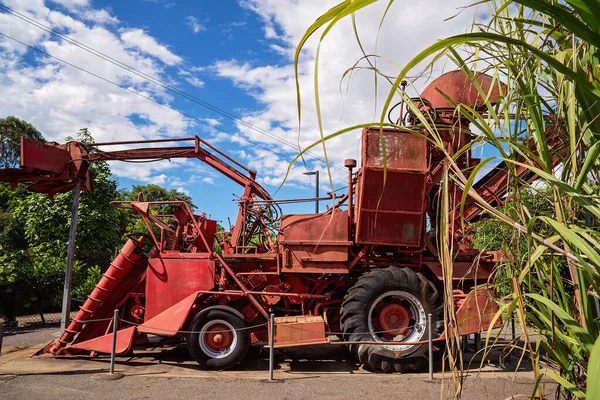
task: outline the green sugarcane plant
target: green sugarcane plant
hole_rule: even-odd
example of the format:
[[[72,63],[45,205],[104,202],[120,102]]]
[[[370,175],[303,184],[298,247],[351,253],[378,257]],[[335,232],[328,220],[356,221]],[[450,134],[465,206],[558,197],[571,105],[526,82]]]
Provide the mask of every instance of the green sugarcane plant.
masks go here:
[[[482,73],[490,74],[499,88],[504,88],[502,99],[494,107],[488,102],[484,112],[455,103],[457,113],[469,120],[473,131],[480,132],[472,143],[493,147],[499,154],[496,160],[506,162],[510,179],[506,196],[511,199],[510,210],[493,208],[471,188],[478,171],[492,159],[485,160],[473,171],[462,171],[448,153],[439,204],[442,209],[449,207],[448,183],[453,182],[464,190],[463,203],[469,195],[491,216],[490,222],[510,227],[511,259],[499,266],[507,279],[501,280],[503,297],[499,300],[500,310],[496,318],[516,313],[524,331],[521,338],[523,357],[531,363],[537,383],[531,398],[542,398],[541,382],[549,378],[558,384],[557,398],[600,399],[600,327],[598,301],[600,294],[600,203],[599,199],[600,109],[600,0],[482,0],[473,5],[487,10],[491,16],[485,23],[476,21],[467,33],[449,37],[431,44],[398,70],[397,76],[384,75],[376,68],[377,55],[366,55],[347,71],[367,68],[374,72],[376,89],[381,87],[377,80],[389,83],[388,94],[378,123],[382,127],[401,127],[383,121],[393,100],[400,95],[419,121],[419,125],[401,129],[424,137],[443,152],[443,143],[435,125],[431,123],[399,88],[401,81],[419,73],[416,67],[429,58],[428,68],[443,60],[452,62],[470,76]],[[307,40],[318,32],[320,44],[341,19],[351,16],[358,43],[363,50],[353,15],[377,0],[345,0],[326,12],[309,27],[297,47],[295,60],[299,122],[302,109],[298,74],[299,55]],[[456,335],[448,334],[446,353],[453,371],[452,384],[454,397],[460,397],[464,378],[462,371],[462,357]],[[370,121],[325,135],[322,129],[318,87],[319,46],[314,69],[314,84],[321,139],[301,152],[298,157],[320,145],[327,159],[326,140],[374,124]],[[440,229],[439,246],[445,277],[452,274],[452,240],[448,229]],[[535,193],[551,206],[543,213],[526,205],[527,193]],[[446,327],[454,326],[455,313],[451,290],[445,290]],[[553,167],[554,138],[558,138],[566,148],[557,167]],[[517,173],[517,167],[524,167],[536,173],[539,179],[532,183],[522,181]],[[490,330],[486,336],[486,351],[495,346]],[[388,0],[380,27],[394,2]],[[522,143],[531,138],[536,146],[533,150]],[[481,98],[489,96],[478,87]],[[531,338],[534,333],[538,338],[535,344]]]

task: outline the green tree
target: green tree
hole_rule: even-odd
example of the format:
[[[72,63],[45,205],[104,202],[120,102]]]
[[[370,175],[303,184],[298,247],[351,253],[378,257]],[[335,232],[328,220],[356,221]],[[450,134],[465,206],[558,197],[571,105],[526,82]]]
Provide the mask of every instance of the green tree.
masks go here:
[[[41,133],[30,124],[17,118],[12,116],[9,116],[3,119],[0,119],[0,168],[14,168],[20,166],[20,138],[24,137],[32,140],[44,142],[45,141]]]
[[[8,184],[0,183],[0,309],[1,314],[3,309],[10,319],[17,310],[11,305],[18,304],[26,304],[32,296],[30,288],[20,278],[27,275],[23,273],[21,266],[26,265],[28,258],[28,249],[24,226],[20,222],[13,210],[15,206],[29,195],[28,191],[23,187],[11,188]],[[45,142],[42,134],[30,124],[15,117],[10,116],[0,120],[0,168],[11,168],[20,166],[20,140],[22,136],[35,141]],[[12,306],[7,306],[7,302]]]
[[[0,222],[4,222],[0,228],[0,293],[0,312],[7,314],[35,310],[40,312],[53,310],[59,304],[64,273],[73,195],[72,192],[57,195],[52,199],[42,194],[28,192],[24,187],[12,188],[3,184],[0,188]],[[73,281],[75,287],[86,278],[88,269],[95,266],[99,262],[100,256],[109,257],[113,255],[116,248],[121,245],[121,211],[109,206],[109,202],[118,198],[117,181],[112,177],[108,163],[95,163],[90,166],[93,180],[93,192],[81,193],[76,244],[76,262]],[[84,128],[77,135],[75,139],[89,145],[94,141],[88,130]]]
[[[174,189],[168,190],[156,184],[148,184],[146,185],[133,185],[131,190],[123,189],[120,192],[120,198],[125,201],[137,201],[141,196],[144,201],[184,201],[191,204],[191,198],[188,196]],[[147,228],[138,214],[131,209],[126,209],[122,219],[122,229],[124,241],[127,235],[134,233],[147,233]],[[164,206],[162,207],[154,207],[151,211],[161,214],[170,214],[174,211],[172,206]]]

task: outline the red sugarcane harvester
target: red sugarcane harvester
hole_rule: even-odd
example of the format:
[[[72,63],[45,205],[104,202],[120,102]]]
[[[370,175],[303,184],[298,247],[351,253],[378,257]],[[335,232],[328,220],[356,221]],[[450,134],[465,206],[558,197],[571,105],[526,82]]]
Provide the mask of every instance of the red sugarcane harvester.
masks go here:
[[[348,194],[334,198],[335,204],[324,213],[282,215],[279,205],[256,180],[256,173],[198,137],[188,139],[194,146],[152,147],[107,151],[108,146],[171,141],[119,142],[84,145],[77,142],[44,144],[22,139],[21,169],[0,170],[0,180],[26,184],[34,191],[52,194],[71,190],[77,182],[85,191],[91,190],[90,162],[198,158],[243,187],[237,220],[228,233],[217,234],[217,222],[195,213],[190,205],[182,201],[159,202],[137,201],[115,204],[138,211],[149,233],[132,235],[58,341],[43,348],[45,354],[110,353],[112,332],[117,329],[117,354],[129,353],[134,345],[149,344],[148,334],[186,342],[192,357],[205,368],[222,369],[234,367],[244,358],[250,345],[267,341],[269,309],[275,314],[274,347],[327,344],[332,333],[347,341],[360,362],[375,370],[391,372],[419,368],[426,356],[423,342],[428,336],[427,316],[431,312],[433,337],[444,335],[443,294],[444,272],[438,254],[437,201],[446,155],[425,138],[402,130],[375,127],[362,130],[362,166],[356,170],[356,160],[348,160]],[[449,181],[451,197],[448,218],[455,245],[452,274],[453,299],[457,312],[457,326],[448,327],[459,334],[477,333],[500,321],[492,319],[499,309],[489,286],[496,260],[496,253],[482,253],[471,248],[468,223],[482,216],[482,208],[469,198],[461,211],[462,189]],[[456,103],[480,110],[486,106],[476,87],[465,72],[453,71],[434,80],[413,103],[439,128],[446,150],[467,175],[479,161],[464,149],[472,140],[468,122],[456,112]],[[480,196],[497,208],[503,204],[508,185],[506,165],[500,164],[473,186]],[[500,99],[502,87],[485,74],[475,79],[492,104]],[[423,131],[413,113],[407,110],[401,124]],[[536,175],[525,168],[515,167],[523,181],[536,180]],[[555,164],[560,163],[560,139],[553,135]],[[109,320],[116,308],[120,313],[117,327]],[[213,251],[215,240],[221,251]],[[168,207],[170,215],[160,214]]]

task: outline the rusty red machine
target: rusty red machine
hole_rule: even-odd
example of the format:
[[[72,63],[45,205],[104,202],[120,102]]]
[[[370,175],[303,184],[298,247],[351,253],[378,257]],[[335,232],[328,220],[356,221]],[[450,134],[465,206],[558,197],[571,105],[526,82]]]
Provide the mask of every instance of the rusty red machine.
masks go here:
[[[425,138],[400,129],[382,129],[377,126],[362,131],[362,161],[359,169],[355,160],[345,160],[348,171],[348,191],[323,213],[282,215],[279,205],[256,180],[256,173],[198,137],[190,138],[192,146],[150,147],[108,151],[109,146],[142,143],[130,141],[84,145],[73,141],[63,145],[22,140],[22,168],[0,171],[0,180],[26,184],[34,191],[52,194],[71,190],[76,182],[86,191],[92,190],[89,164],[97,161],[198,158],[243,187],[237,219],[229,231],[217,233],[217,221],[195,214],[192,206],[182,201],[161,202],[133,201],[114,205],[130,207],[140,214],[149,232],[130,237],[59,340],[46,346],[42,352],[54,354],[110,353],[112,332],[117,329],[117,354],[130,353],[134,345],[149,344],[149,334],[186,343],[193,358],[206,368],[232,368],[242,360],[251,344],[267,342],[269,312],[275,313],[275,347],[327,344],[334,335],[347,342],[360,363],[388,372],[419,368],[426,356],[422,342],[428,337],[427,315],[432,313],[434,337],[444,335],[442,286],[444,277],[437,250],[437,196],[446,155]],[[489,327],[498,309],[489,286],[496,261],[495,253],[482,253],[471,248],[468,223],[481,216],[481,208],[470,199],[460,210],[461,189],[450,182],[454,199],[449,216],[455,241],[453,290],[460,335],[481,332]],[[468,121],[457,114],[455,103],[479,109],[485,105],[467,74],[456,70],[435,79],[414,102],[438,126],[448,152],[455,155],[472,141]],[[502,206],[507,186],[506,166],[501,163],[474,185],[479,194],[492,205]],[[488,75],[478,75],[476,81],[492,103],[498,102],[501,89]],[[479,161],[468,151],[460,151],[455,160],[467,175]],[[408,111],[400,123],[421,130],[413,113]],[[524,167],[517,171],[523,180],[531,181],[537,177]],[[109,321],[114,309],[119,309],[119,325]],[[156,143],[174,141],[167,139],[146,141]],[[166,205],[173,213],[163,214]],[[150,241],[152,250],[144,252]]]

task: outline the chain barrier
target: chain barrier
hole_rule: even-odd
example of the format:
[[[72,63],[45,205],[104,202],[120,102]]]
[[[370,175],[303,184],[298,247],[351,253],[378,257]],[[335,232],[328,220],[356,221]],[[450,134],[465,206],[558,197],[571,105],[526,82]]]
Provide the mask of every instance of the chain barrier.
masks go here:
[[[200,333],[203,331],[197,331],[175,330],[163,328],[154,327],[143,324],[140,324],[122,319],[119,320],[122,322],[131,325],[135,326],[139,326],[144,325],[144,328],[159,331],[177,334],[178,333],[187,334]],[[233,331],[244,331],[261,327],[268,326],[268,323],[259,324],[235,329],[231,329],[216,331],[211,330],[210,333],[225,333]]]
[[[139,326],[143,325],[147,329],[159,331],[176,334],[189,334],[200,333],[203,331],[185,330],[175,330],[171,329],[154,327],[137,323],[123,319],[118,319],[123,323],[134,326]],[[241,328],[216,331],[211,330],[211,333],[225,333],[233,331],[245,331],[267,326],[270,324],[268,322],[249,326]],[[281,324],[276,324],[276,326],[286,327],[292,329],[314,333],[324,333],[320,330],[312,330],[296,326],[292,323],[283,323]],[[352,332],[356,334],[377,334],[382,333],[397,332],[399,329],[393,329],[391,330],[361,332]],[[326,331],[326,335],[343,335],[343,332],[338,332]],[[421,326],[425,328],[426,324],[417,324],[415,325],[406,327],[406,329],[412,329]],[[112,318],[107,319],[112,321]]]
[[[83,325],[86,324],[94,322],[100,322],[111,321],[114,319],[112,318],[93,319],[87,319],[83,321],[75,320],[74,318],[70,320],[72,321],[70,322],[76,322]]]

